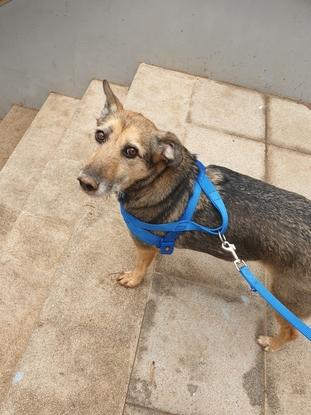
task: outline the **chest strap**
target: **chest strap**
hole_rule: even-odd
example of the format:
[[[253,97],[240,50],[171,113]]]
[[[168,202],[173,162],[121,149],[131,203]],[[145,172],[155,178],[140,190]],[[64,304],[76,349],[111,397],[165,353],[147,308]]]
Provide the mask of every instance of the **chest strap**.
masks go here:
[[[198,159],[196,163],[199,169],[199,173],[194,186],[193,192],[181,217],[178,221],[160,224],[151,224],[142,221],[130,214],[126,211],[123,202],[120,202],[120,208],[123,218],[132,234],[139,240],[146,244],[155,246],[160,249],[160,254],[172,254],[174,250],[175,242],[180,233],[188,231],[198,231],[205,232],[216,237],[219,233],[224,234],[228,226],[228,216],[226,208],[221,197],[213,184],[206,174],[206,168]],[[193,221],[192,219],[201,195],[201,191],[205,194],[220,215],[222,225],[212,228],[201,225]],[[165,232],[165,236],[160,236],[152,233],[156,231]]]

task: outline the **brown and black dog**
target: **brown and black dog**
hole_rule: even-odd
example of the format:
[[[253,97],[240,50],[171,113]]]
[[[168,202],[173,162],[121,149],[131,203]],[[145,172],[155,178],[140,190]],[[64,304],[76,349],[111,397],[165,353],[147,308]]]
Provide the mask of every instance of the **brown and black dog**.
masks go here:
[[[124,200],[126,211],[146,222],[159,223],[174,221],[179,219],[192,192],[198,169],[195,162],[197,158],[187,150],[173,133],[159,130],[153,123],[141,114],[125,110],[119,100],[113,93],[108,83],[104,80],[103,85],[106,98],[106,104],[97,123],[94,139],[101,145],[82,170],[78,179],[82,188],[89,193],[98,195],[110,193],[115,193]],[[219,166],[208,166],[206,172],[223,199],[229,214],[229,227],[226,235],[229,241],[234,243],[240,257],[246,260],[261,260],[269,269],[273,280],[272,289],[278,298],[298,316],[305,318],[311,315],[311,202],[300,195],[280,189],[266,183]],[[177,240],[176,247],[201,251],[226,260],[232,260],[230,255],[222,250],[219,238],[204,233],[195,231],[182,233]],[[137,258],[134,270],[123,274],[118,279],[119,283],[126,287],[136,287],[143,279],[149,266],[157,253],[157,249],[146,245],[134,239],[137,249]],[[296,330],[276,314],[281,329],[275,337],[260,336],[257,341],[267,351],[275,351],[288,341],[294,340],[297,336]],[[202,194],[194,216],[195,221],[206,226],[219,226],[219,217],[206,196]]]

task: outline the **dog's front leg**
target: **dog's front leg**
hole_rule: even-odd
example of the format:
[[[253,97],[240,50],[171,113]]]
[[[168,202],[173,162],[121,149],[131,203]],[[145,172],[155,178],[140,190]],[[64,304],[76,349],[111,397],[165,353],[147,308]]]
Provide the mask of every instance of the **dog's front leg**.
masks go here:
[[[124,286],[129,288],[133,288],[140,284],[145,276],[147,272],[149,267],[158,251],[159,250],[151,246],[141,244],[138,240],[134,239],[135,244],[137,249],[136,256],[136,261],[134,270],[127,272],[122,273],[117,279],[119,283]]]

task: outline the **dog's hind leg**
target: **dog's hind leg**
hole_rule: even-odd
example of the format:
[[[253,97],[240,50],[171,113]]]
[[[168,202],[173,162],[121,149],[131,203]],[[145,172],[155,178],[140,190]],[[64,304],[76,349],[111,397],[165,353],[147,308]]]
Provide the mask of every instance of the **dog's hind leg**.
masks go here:
[[[273,269],[270,269],[273,278],[272,289],[273,294],[288,308],[300,318],[305,318],[309,316],[311,312],[310,308],[311,299],[311,295],[307,288],[307,284],[308,276],[301,272],[294,272],[291,270],[282,270],[281,272]],[[296,339],[298,335],[298,331],[293,327],[277,313],[274,313],[279,326],[279,330],[278,334],[272,337],[268,336],[259,336],[257,340],[265,351],[277,351],[285,344]]]
[[[122,273],[117,279],[120,285],[130,288],[133,288],[140,284],[147,273],[148,269],[157,253],[159,249],[157,249],[152,246],[141,244],[138,240],[134,239],[135,244],[137,249],[136,256],[136,261],[134,269],[131,271]]]
[[[259,336],[257,340],[260,345],[262,346],[265,351],[269,351],[271,352],[279,350],[280,348],[288,342],[295,340],[298,335],[297,329],[295,329],[285,320],[277,313],[275,313],[275,317],[279,324],[279,332],[276,336],[272,337],[268,336]]]

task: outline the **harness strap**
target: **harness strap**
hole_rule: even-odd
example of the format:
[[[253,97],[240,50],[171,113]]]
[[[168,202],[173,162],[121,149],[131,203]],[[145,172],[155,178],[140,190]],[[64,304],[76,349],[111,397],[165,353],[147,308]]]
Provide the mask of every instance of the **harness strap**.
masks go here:
[[[136,238],[149,245],[153,245],[160,249],[160,254],[173,254],[175,242],[181,232],[192,231],[199,231],[206,232],[212,235],[224,234],[228,226],[228,216],[227,211],[221,197],[213,184],[206,174],[204,165],[197,160],[196,163],[199,169],[199,174],[192,193],[185,210],[179,221],[169,223],[157,224],[152,224],[141,221],[126,211],[122,202],[120,202],[120,207],[121,213],[127,225],[131,232]],[[204,226],[192,221],[192,218],[199,200],[202,191],[204,192],[220,215],[222,224],[217,227],[212,228]],[[164,236],[154,235],[155,231],[167,232]]]

